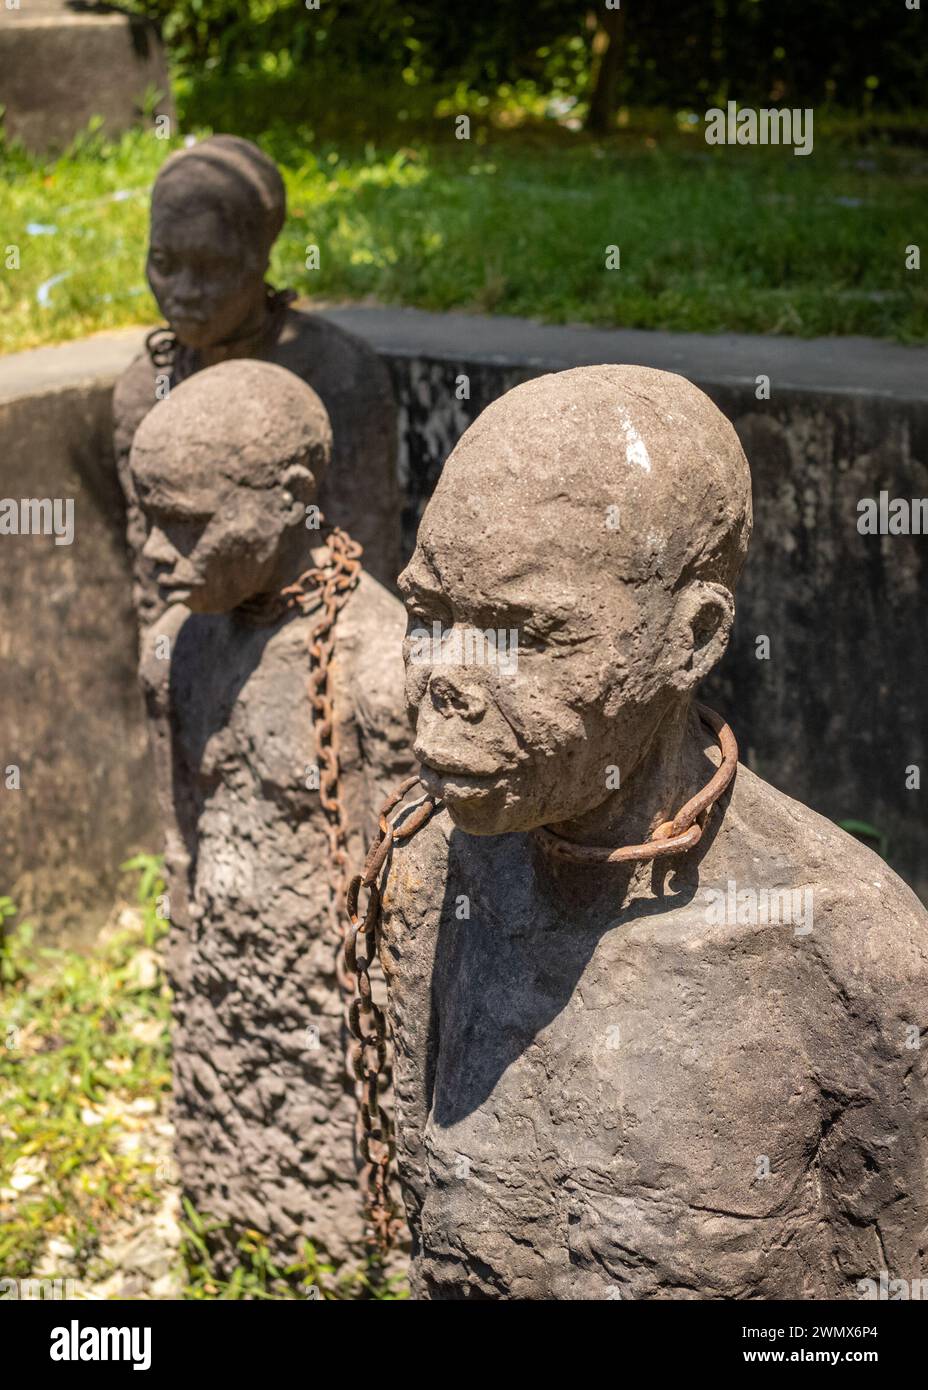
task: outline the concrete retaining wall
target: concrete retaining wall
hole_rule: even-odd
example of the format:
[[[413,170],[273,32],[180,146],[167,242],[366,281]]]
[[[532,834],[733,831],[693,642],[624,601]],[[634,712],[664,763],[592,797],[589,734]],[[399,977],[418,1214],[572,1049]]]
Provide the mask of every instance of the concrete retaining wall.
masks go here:
[[[863,497],[928,497],[928,351],[851,339],[807,343],[757,337],[715,337],[548,327],[513,320],[348,307],[327,312],[335,321],[369,339],[389,362],[401,408],[400,469],[406,497],[406,547],[446,455],[467,424],[497,394],[529,376],[586,362],[629,361],[680,371],[708,391],[736,424],[753,467],[756,536],[741,589],[734,642],[708,697],[732,719],[747,762],[770,781],[831,817],[869,820],[890,838],[890,862],[928,899],[925,792],[906,788],[908,767],[928,771],[925,631],[927,535],[860,536],[856,503]],[[113,889],[118,863],[135,846],[157,847],[158,832],[134,672],[135,645],[122,536],[122,512],[110,446],[109,392],[144,335],[137,330],[0,359],[0,497],[75,497],[76,524],[74,545],[58,547],[47,537],[0,537],[0,767],[21,766],[20,790],[0,786],[0,887],[55,927],[95,925]],[[756,377],[770,377],[770,400],[757,400]],[[758,637],[769,637],[769,660],[758,660]]]
[[[0,892],[10,893],[23,910],[40,910],[44,924],[71,930],[97,924],[114,887],[119,864],[130,848],[157,847],[159,836],[140,701],[135,682],[135,630],[130,601],[122,503],[110,444],[112,386],[140,335],[113,335],[0,360],[0,498],[74,498],[74,544],[60,546],[49,536],[0,536]],[[10,766],[20,768],[18,790],[8,786]]]
[[[155,97],[149,116],[174,114],[166,60],[157,30],[151,22],[103,4],[82,4],[77,0],[21,0],[16,6],[0,5],[0,101],[4,106],[4,129],[8,140],[21,140],[26,147],[38,153],[65,146],[86,127],[91,118],[100,117],[105,134],[116,136],[141,119],[150,97]]]

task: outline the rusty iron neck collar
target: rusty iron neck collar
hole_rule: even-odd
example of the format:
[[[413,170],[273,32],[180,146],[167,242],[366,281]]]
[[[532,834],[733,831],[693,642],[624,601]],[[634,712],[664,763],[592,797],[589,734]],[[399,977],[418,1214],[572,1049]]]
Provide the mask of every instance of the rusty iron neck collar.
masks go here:
[[[324,525],[320,533],[319,544],[329,547],[331,557],[327,565],[307,568],[293,581],[280,590],[254,596],[233,610],[240,621],[251,627],[263,627],[275,625],[287,612],[298,610],[305,617],[321,608],[326,598],[326,585],[330,584],[338,594],[355,586],[359,577],[362,547],[340,528]]]
[[[656,828],[648,842],[611,849],[607,847],[581,844],[567,839],[548,826],[538,827],[534,832],[548,852],[554,856],[574,863],[595,864],[646,861],[687,851],[695,846],[701,838],[708,812],[732,781],[738,764],[738,746],[730,726],[713,710],[697,701],[696,708],[702,721],[717,737],[723,761],[705,787],[685,804],[671,821],[665,821]]]

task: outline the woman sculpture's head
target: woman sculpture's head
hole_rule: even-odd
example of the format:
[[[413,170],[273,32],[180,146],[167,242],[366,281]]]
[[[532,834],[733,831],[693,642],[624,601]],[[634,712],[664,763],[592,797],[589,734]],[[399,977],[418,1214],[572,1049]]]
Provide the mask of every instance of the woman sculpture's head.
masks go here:
[[[265,295],[265,280],[271,248],[284,222],[286,207],[284,184],[274,162],[252,143],[234,136],[217,135],[173,154],[161,168],[153,189],[147,275],[158,305],[182,345],[197,349],[217,347],[242,335],[246,327],[261,317]]]

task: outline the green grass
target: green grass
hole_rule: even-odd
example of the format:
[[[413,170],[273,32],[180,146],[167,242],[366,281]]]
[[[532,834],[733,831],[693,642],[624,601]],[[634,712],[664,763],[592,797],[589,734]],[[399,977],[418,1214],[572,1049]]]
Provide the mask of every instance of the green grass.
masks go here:
[[[858,128],[817,120],[814,153],[801,159],[786,149],[707,147],[698,124],[652,114],[631,119],[608,140],[595,141],[513,100],[490,118],[476,109],[471,141],[453,139],[453,114],[467,106],[466,94],[419,106],[398,122],[397,97],[380,97],[395,119],[370,138],[371,109],[353,125],[349,114],[360,102],[327,103],[328,118],[300,122],[305,105],[292,85],[241,81],[230,89],[205,82],[189,88],[182,103],[187,129],[229,128],[259,138],[285,169],[291,213],[274,253],[273,279],[312,296],[530,316],[551,321],[712,332],[745,331],[804,335],[860,333],[912,342],[928,339],[928,299],[923,272],[905,269],[905,246],[924,243],[924,210],[928,196],[928,153]],[[89,133],[59,159],[44,163],[7,148],[0,169],[0,241],[20,247],[20,267],[0,274],[0,319],[7,351],[158,317],[143,280],[148,188],[173,144],[139,130],[114,143]],[[308,244],[321,247],[321,269],[304,268]],[[340,139],[331,130],[333,105],[341,111],[348,132]],[[620,246],[621,270],[605,269],[606,247]],[[66,278],[48,288],[45,307],[36,300],[42,286],[62,272]]]
[[[0,1279],[74,1279],[78,1287],[101,1284],[112,1273],[100,1250],[113,1235],[124,1236],[126,1219],[154,1214],[174,1179],[133,1137],[145,1138],[148,1125],[167,1118],[170,1093],[170,995],[157,949],[168,928],[159,915],[163,886],[158,858],[142,855],[122,866],[137,877],[137,909],[120,914],[115,930],[107,930],[89,953],[37,946],[32,924],[19,920],[11,900],[0,896]],[[210,1238],[222,1226],[197,1212],[185,1200],[177,1265],[179,1295],[188,1300],[300,1299],[393,1301],[407,1297],[406,1284],[394,1276],[383,1278],[376,1264],[359,1269],[337,1268],[322,1261],[310,1241],[305,1242],[300,1259],[284,1269],[272,1263],[263,1233],[247,1229],[237,1238],[238,1264],[229,1278],[219,1279],[212,1265]],[[49,1268],[49,1241],[73,1252],[59,1267]]]
[[[168,1037],[169,997],[163,980],[139,973],[164,929],[155,912],[156,869],[150,866],[145,885],[146,899],[136,927],[116,931],[92,955],[35,946],[31,924],[6,922],[0,962],[0,1140],[0,1270],[9,1278],[29,1278],[49,1237],[71,1245],[81,1274],[98,1252],[102,1232],[118,1211],[155,1202],[155,1167],[120,1146],[120,1139],[140,1126],[134,1102],[157,1110],[169,1091]],[[9,899],[0,899],[0,917],[13,919],[16,911]]]
[[[216,1276],[209,1250],[210,1234],[223,1228],[221,1224],[203,1219],[185,1199],[182,1249],[186,1278],[185,1299],[190,1300],[242,1300],[385,1301],[405,1301],[408,1297],[408,1286],[400,1276],[383,1276],[374,1264],[355,1270],[341,1270],[321,1260],[311,1242],[304,1242],[300,1260],[284,1268],[276,1266],[269,1257],[265,1238],[257,1231],[245,1231],[236,1243],[240,1261],[229,1279],[223,1281]]]

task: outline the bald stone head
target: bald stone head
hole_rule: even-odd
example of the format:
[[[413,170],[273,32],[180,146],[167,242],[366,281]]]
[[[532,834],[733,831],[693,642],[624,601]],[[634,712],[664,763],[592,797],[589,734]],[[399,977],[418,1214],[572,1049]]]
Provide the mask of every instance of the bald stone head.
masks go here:
[[[569,370],[523,383],[487,407],[450,455],[422,519],[414,555],[399,581],[410,614],[406,646],[407,698],[416,731],[416,751],[431,787],[444,798],[454,822],[469,833],[492,834],[566,821],[596,808],[610,795],[603,769],[616,766],[624,782],[640,763],[664,718],[682,717],[692,691],[725,652],[734,614],[733,592],[752,530],[750,472],[734,429],[709,398],[682,377],[646,368],[607,365]]]
[[[150,285],[161,310],[181,343],[192,348],[201,349],[225,345],[259,318],[265,301],[265,280],[272,246],[283,225],[286,211],[285,187],[275,163],[251,142],[229,135],[216,135],[173,154],[164,163],[155,182],[152,197],[149,253],[146,268]]]
[[[135,435],[130,458],[132,477],[151,530],[142,554],[154,567],[161,596],[201,612],[226,612],[259,595],[273,592],[292,579],[314,535],[312,507],[330,458],[333,433],[320,397],[298,377],[275,364],[233,359],[195,374],[176,387],[145,416]]]

